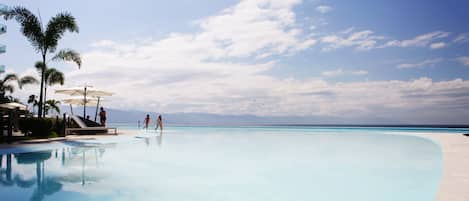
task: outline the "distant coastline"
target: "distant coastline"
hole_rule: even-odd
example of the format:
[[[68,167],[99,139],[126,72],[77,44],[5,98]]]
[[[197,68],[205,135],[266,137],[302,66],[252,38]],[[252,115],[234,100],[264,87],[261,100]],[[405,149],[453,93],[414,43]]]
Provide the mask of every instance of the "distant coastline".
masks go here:
[[[169,126],[182,126],[205,127],[260,127],[264,126],[273,127],[304,127],[327,128],[405,128],[409,129],[416,128],[422,129],[423,128],[429,128],[436,129],[434,128],[449,129],[469,129],[469,125],[457,124],[298,124],[284,123],[286,124],[278,123],[271,123],[273,124],[266,123],[262,123],[258,124],[254,123],[253,124],[245,123],[235,123],[231,124],[227,123],[174,123],[165,123]],[[133,122],[110,122],[111,124],[120,125],[136,125],[139,123]]]

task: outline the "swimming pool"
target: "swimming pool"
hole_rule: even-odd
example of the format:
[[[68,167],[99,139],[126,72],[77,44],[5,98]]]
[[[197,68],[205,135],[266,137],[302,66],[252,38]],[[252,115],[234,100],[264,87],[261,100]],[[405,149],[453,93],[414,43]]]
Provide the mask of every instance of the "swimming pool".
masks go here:
[[[407,135],[400,135],[403,131],[381,129],[332,129],[256,127],[242,128],[216,127],[168,127],[163,136],[150,131],[134,135],[125,135],[95,140],[82,140],[35,145],[0,150],[0,192],[1,200],[194,200],[209,201],[213,200],[274,201],[308,200],[323,201],[393,201],[398,200],[403,201],[434,200],[437,192],[442,171],[442,154],[439,146],[431,141],[423,138]]]

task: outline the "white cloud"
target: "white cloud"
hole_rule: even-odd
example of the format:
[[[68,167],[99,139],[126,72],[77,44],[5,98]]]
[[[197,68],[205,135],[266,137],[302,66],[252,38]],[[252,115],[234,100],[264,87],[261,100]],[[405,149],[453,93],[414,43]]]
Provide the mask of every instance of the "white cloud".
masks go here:
[[[463,34],[459,34],[453,41],[453,42],[458,43],[464,43],[469,42],[469,33],[461,33]]]
[[[373,31],[369,30],[357,31],[353,31],[353,28],[349,28],[337,34],[333,34],[322,37],[320,41],[326,45],[322,49],[323,51],[327,51],[340,48],[347,47],[353,47],[357,50],[369,50],[375,48],[378,42],[384,39],[384,37],[375,35]]]
[[[462,64],[465,66],[469,66],[469,56],[461,56],[463,57],[458,57],[457,60]]]
[[[321,73],[321,75],[329,77],[336,76],[344,74],[344,73],[343,69],[338,69],[330,71],[325,71]]]
[[[438,31],[434,31],[429,33],[417,36],[411,39],[405,40],[399,41],[401,40],[393,40],[388,42],[383,46],[381,47],[426,47],[435,40],[445,38],[449,36],[449,32]]]
[[[327,5],[320,5],[316,7],[316,11],[317,11],[323,14],[327,13],[331,11],[332,11],[332,7]]]
[[[344,70],[341,68],[338,69],[330,71],[325,71],[320,74],[327,77],[330,77],[341,76],[346,75],[367,75],[368,73],[368,71],[362,70],[349,70],[351,71]]]
[[[328,51],[340,48],[348,47],[352,47],[358,50],[369,50],[377,48],[398,47],[427,47],[431,49],[439,49],[447,46],[447,42],[439,41],[448,37],[450,33],[441,31],[436,31],[425,34],[419,35],[411,39],[405,40],[385,40],[388,38],[380,35],[376,35],[372,30],[366,30],[356,31],[355,27],[351,27],[344,30],[334,34],[328,34],[320,38],[320,42],[323,44],[322,51]]]
[[[303,32],[301,29],[296,27],[295,20],[294,6],[301,2],[298,0],[288,0],[284,1],[278,0],[245,0],[234,6],[224,10],[217,15],[200,20],[198,24],[202,30],[202,32],[192,36],[191,40],[195,42],[207,45],[216,52],[213,58],[226,57],[243,57],[250,56],[257,53],[261,50],[275,54],[281,54],[287,52],[291,52],[300,51],[314,45],[314,39],[308,38],[302,38]]]
[[[415,68],[424,67],[433,66],[438,63],[444,60],[440,58],[436,58],[434,59],[428,59],[420,62],[414,63],[403,63],[398,65],[397,68],[403,69],[410,68]]]
[[[104,90],[112,91],[117,94],[104,103],[106,107],[161,112],[201,112],[225,114],[286,115],[326,115],[347,116],[370,115],[388,115],[391,119],[406,112],[428,116],[442,116],[446,114],[469,113],[467,105],[469,86],[469,81],[458,79],[436,82],[428,78],[405,81],[392,80],[337,83],[314,78],[299,79],[273,77],[266,72],[277,64],[270,56],[278,54],[291,54],[312,46],[316,43],[315,39],[305,37],[303,31],[296,27],[293,7],[300,1],[267,1],[244,1],[218,14],[198,21],[201,30],[196,33],[173,33],[164,38],[138,41],[113,41],[105,40],[94,43],[91,51],[83,53],[83,65],[81,70],[71,69],[66,73],[67,87],[80,86],[87,83]],[[370,30],[358,31],[351,29],[333,36],[321,38],[321,42],[333,48],[348,47],[359,49],[376,48],[378,42],[384,40],[382,36],[376,36]],[[360,70],[351,71],[340,69],[330,72],[324,72],[323,76],[346,75],[367,75],[368,71]],[[60,99],[59,95],[49,93],[49,97]],[[21,92],[25,98],[29,93],[27,89]]]
[[[355,75],[367,75],[368,73],[368,71],[364,70],[359,70],[355,71],[350,72]]]
[[[430,46],[431,49],[438,49],[442,48],[446,46],[446,43],[442,42],[438,42],[436,43],[432,43]]]
[[[111,47],[115,45],[116,45],[116,43],[110,40],[99,40],[101,41],[97,41],[91,44],[90,46],[93,47]]]

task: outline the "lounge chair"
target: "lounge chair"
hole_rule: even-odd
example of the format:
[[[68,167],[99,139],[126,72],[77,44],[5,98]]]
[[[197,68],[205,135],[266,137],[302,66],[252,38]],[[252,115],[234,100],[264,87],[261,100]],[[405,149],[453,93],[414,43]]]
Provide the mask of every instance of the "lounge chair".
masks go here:
[[[77,134],[92,134],[109,133],[109,130],[114,131],[113,134],[117,135],[117,128],[113,128],[100,126],[88,126],[82,118],[74,115],[72,116],[71,117],[72,121],[74,121],[78,127],[79,128],[66,128],[65,131],[66,134],[76,133]],[[100,125],[98,124],[96,123],[96,125]]]

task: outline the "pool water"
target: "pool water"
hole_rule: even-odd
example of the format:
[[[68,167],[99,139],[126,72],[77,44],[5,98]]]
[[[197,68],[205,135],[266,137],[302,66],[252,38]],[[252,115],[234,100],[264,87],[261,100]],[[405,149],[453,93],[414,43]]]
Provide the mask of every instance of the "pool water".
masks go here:
[[[434,201],[442,172],[442,154],[439,146],[433,142],[424,138],[399,134],[400,131],[355,129],[349,130],[325,130],[260,127],[241,128],[179,127],[169,127],[162,135],[153,131],[142,131],[136,135],[124,135],[94,140],[82,140],[25,146],[0,150],[0,200],[105,200],[214,201],[252,201],[378,201]]]

